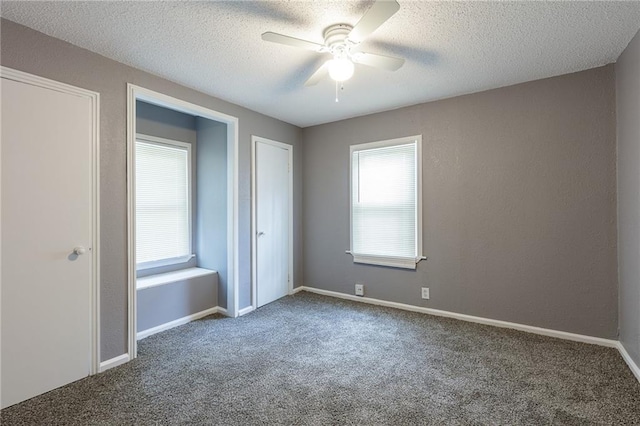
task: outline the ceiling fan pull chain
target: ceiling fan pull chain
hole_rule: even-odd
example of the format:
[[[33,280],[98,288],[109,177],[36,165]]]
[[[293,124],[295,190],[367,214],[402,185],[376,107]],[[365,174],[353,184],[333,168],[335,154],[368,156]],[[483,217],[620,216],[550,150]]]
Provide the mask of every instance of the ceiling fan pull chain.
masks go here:
[[[337,80],[335,83],[335,102],[338,103],[339,101],[338,83],[338,81]]]

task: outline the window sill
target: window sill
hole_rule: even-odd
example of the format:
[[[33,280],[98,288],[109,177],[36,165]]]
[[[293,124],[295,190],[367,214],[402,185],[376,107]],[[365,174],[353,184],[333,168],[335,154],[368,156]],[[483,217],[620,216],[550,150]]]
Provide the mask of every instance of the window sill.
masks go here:
[[[354,263],[367,264],[379,266],[383,266],[415,270],[417,263],[422,260],[427,258],[423,256],[416,258],[407,258],[393,257],[379,256],[354,254],[350,250],[345,253],[352,254]]]
[[[182,270],[147,276],[136,279],[136,289],[141,290],[177,282],[189,279],[208,275],[217,274],[217,271],[197,267],[195,268],[190,268]]]
[[[187,262],[196,257],[194,253],[190,255],[174,258],[165,259],[154,261],[139,263],[136,266],[136,270],[142,270],[155,268],[159,267],[175,265]]]

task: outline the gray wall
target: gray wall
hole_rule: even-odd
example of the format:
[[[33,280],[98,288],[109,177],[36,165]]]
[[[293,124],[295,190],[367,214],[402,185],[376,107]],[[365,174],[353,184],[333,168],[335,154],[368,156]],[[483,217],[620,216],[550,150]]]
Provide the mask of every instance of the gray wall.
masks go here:
[[[136,101],[136,132],[143,134],[183,142],[191,145],[192,179],[192,251],[194,253],[197,230],[196,209],[194,208],[197,202],[197,140],[196,117],[165,108],[143,102]],[[197,259],[192,259],[185,263],[137,271],[137,276],[140,277],[188,268],[197,266]]]
[[[613,65],[577,73],[303,129],[304,204],[304,285],[353,295],[355,282],[365,283],[365,295],[374,298],[606,338],[617,338],[617,316],[615,86]],[[423,134],[423,236],[426,261],[420,262],[416,271],[355,264],[345,250],[349,248],[349,145]],[[421,286],[431,287],[431,300],[420,299]]]
[[[218,281],[218,275],[214,274],[189,279],[169,284],[138,290],[137,297],[138,316],[137,321],[137,332],[142,331],[209,309],[218,305],[217,293]]]
[[[106,360],[124,353],[127,349],[127,262],[126,217],[126,84],[131,83],[206,107],[239,118],[239,241],[240,259],[239,290],[241,297],[240,309],[250,304],[250,139],[253,134],[294,145],[296,153],[301,153],[301,132],[299,128],[224,101],[117,62],[7,20],[0,21],[0,63],[5,66],[98,92],[101,96],[100,112],[101,174],[101,243],[100,247],[101,267],[101,359]],[[301,248],[301,205],[299,200],[294,209],[294,240],[297,248]],[[300,280],[301,264],[300,251],[296,250],[294,259],[296,275],[294,279]],[[295,193],[300,195],[302,175],[299,168],[295,168]]]
[[[621,56],[616,65],[618,160],[618,226],[619,307],[620,313],[619,318],[620,340],[636,364],[640,366],[640,33],[638,33]]]
[[[227,263],[227,170],[227,125],[223,123],[197,117],[196,122],[198,146],[197,171],[198,188],[196,209],[198,231],[196,241],[198,266],[218,271],[218,282],[217,299],[221,307],[227,308],[227,290],[228,286]]]

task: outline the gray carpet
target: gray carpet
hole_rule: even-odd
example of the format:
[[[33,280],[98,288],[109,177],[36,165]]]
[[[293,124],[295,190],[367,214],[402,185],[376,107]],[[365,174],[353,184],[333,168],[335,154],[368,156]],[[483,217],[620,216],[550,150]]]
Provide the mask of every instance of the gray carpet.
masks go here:
[[[436,317],[334,299],[306,293],[279,300],[239,319],[230,319],[215,315],[139,341],[139,357],[133,362],[77,382],[1,411],[2,425],[150,425],[197,424],[244,425],[262,424],[329,425],[527,424],[538,425],[640,424],[640,386],[616,350]]]

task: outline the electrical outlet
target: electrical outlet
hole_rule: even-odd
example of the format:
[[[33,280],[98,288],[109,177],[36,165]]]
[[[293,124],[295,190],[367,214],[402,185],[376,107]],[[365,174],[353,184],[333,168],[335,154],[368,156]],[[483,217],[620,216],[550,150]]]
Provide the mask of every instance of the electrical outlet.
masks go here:
[[[360,296],[364,296],[364,285],[362,284],[356,284],[355,287],[355,295]]]
[[[430,297],[429,288],[425,287],[422,287],[422,293],[421,291],[422,299],[429,299]]]

